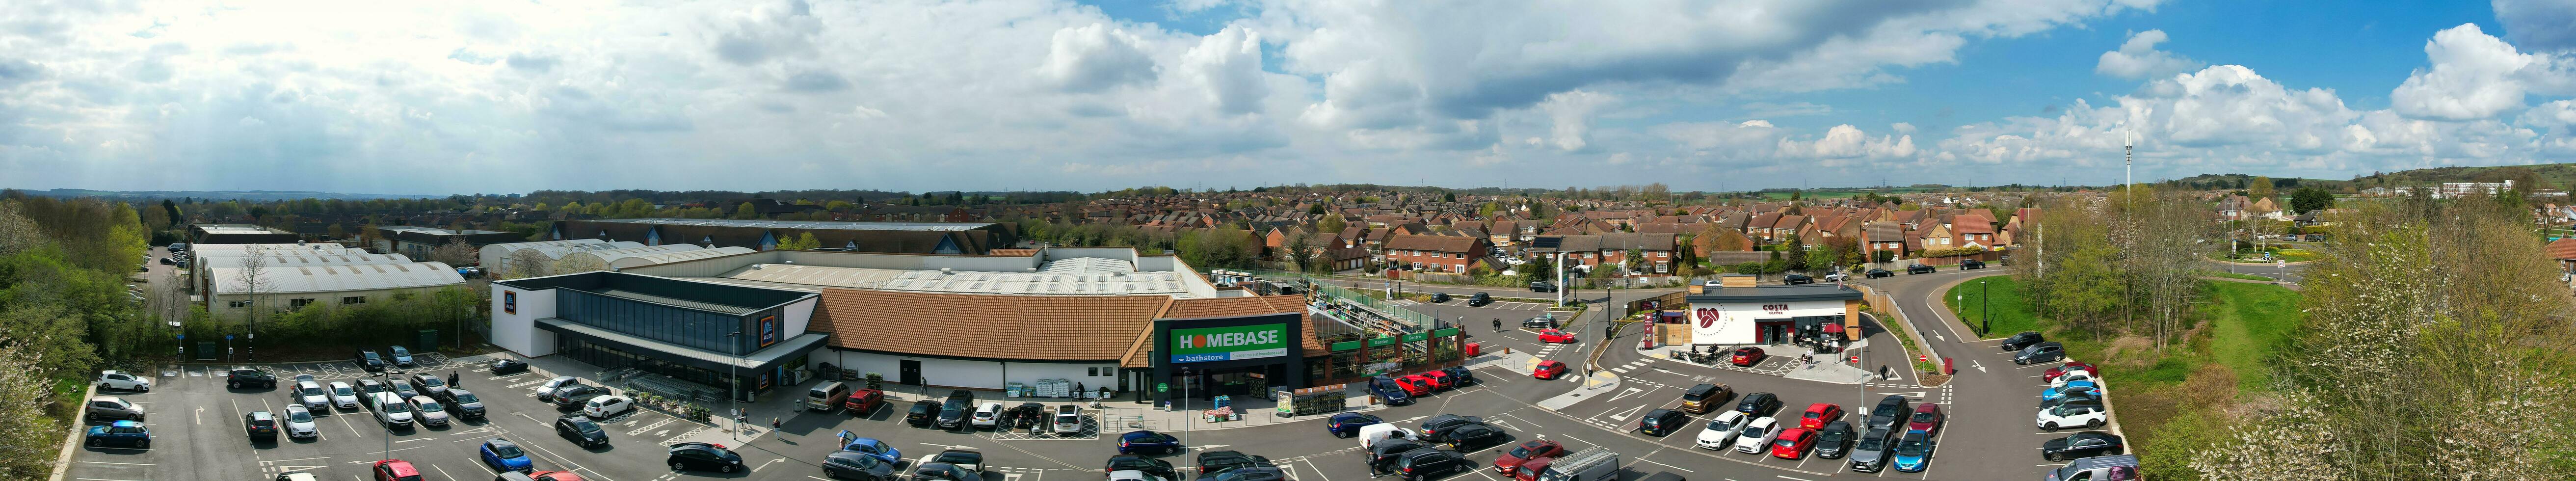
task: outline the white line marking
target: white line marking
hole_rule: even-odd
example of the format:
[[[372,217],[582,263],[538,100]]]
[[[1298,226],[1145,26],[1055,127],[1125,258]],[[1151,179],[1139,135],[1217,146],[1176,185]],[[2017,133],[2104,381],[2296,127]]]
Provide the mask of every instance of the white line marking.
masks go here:
[[[1651,463],[1670,468],[1680,470],[1687,472],[1695,472],[1695,471],[1663,463],[1653,461],[1640,457],[1636,459],[1639,461]]]
[[[157,466],[157,464],[149,463],[133,463],[111,462],[85,461],[80,461],[81,463],[98,464],[121,465],[148,466]]]

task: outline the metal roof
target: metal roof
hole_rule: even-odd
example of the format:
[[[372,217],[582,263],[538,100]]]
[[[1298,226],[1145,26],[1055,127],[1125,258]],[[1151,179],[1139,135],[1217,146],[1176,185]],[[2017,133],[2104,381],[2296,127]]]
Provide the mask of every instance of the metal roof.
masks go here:
[[[1033,295],[1170,295],[1183,298],[1201,297],[1192,293],[1179,271],[1139,272],[1120,260],[1098,258],[1071,258],[1052,262],[1035,272],[1003,272],[880,269],[784,264],[756,264],[712,278],[691,279],[820,292],[818,287],[836,287],[921,292]]]
[[[452,230],[440,228],[412,226],[389,226],[380,228],[389,231],[403,231],[416,232],[433,235],[495,234],[506,233],[498,231],[469,229],[463,230]]]
[[[464,279],[451,267],[439,261],[394,264],[299,266],[270,266],[258,279],[268,286],[258,291],[262,294],[364,291],[401,288],[431,287],[464,284]],[[246,291],[242,286],[243,271],[237,267],[216,267],[210,269],[211,284],[219,294],[240,294]]]
[[[958,231],[971,230],[996,225],[991,222],[875,222],[712,219],[647,218],[643,219],[595,219],[590,222],[611,222],[641,224],[728,227],[784,229],[834,230],[928,231]]]

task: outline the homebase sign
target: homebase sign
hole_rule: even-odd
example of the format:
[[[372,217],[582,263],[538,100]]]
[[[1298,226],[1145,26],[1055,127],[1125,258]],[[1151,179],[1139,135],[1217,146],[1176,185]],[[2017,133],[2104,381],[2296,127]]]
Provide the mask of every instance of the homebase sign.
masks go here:
[[[1171,362],[1180,363],[1218,361],[1281,357],[1286,355],[1286,324],[1263,324],[1225,327],[1182,329],[1171,329]]]

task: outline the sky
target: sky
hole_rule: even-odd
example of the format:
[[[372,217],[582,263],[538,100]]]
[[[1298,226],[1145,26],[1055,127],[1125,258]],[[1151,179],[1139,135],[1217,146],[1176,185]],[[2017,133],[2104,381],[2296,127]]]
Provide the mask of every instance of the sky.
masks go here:
[[[1885,185],[2113,184],[2120,181],[2123,142],[2135,146],[2139,182],[2217,172],[2338,179],[2410,168],[2561,162],[2576,148],[2576,1],[2417,2],[2118,0],[1541,0],[735,1],[209,2],[13,0],[0,22],[0,187],[126,190],[287,190],[430,194],[625,189],[1107,190],[1141,186],[1226,189],[1301,183],[1540,187],[1665,184],[1678,191]]]

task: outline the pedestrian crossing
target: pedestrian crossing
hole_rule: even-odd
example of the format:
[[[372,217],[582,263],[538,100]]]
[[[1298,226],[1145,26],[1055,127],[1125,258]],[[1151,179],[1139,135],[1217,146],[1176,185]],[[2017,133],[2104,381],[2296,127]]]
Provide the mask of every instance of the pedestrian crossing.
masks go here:
[[[1624,374],[1636,369],[1640,369],[1656,361],[1650,358],[1642,358],[1624,365],[1612,367],[1611,370],[1615,372]]]

